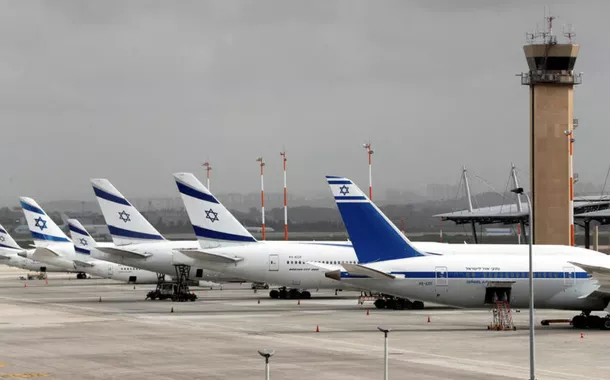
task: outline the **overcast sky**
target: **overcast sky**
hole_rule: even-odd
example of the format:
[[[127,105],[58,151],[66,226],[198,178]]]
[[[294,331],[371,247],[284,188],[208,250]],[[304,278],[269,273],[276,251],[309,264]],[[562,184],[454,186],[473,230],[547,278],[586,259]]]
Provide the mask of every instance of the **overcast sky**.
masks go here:
[[[581,121],[576,136],[575,168],[583,181],[603,182],[610,160],[610,118],[607,106],[610,95],[610,53],[607,23],[609,2],[457,1],[231,1],[153,1],[97,0],[51,1],[5,0],[0,1],[0,156],[2,160],[0,202],[16,204],[18,195],[28,195],[44,201],[70,198],[92,200],[90,177],[107,177],[129,197],[177,195],[171,174],[177,171],[192,171],[203,177],[202,162],[209,159],[213,167],[212,189],[218,192],[251,192],[259,189],[259,173],[255,158],[262,154],[266,161],[266,191],[282,191],[281,150],[285,145],[289,161],[289,186],[292,191],[326,190],[324,174],[350,176],[364,187],[367,183],[366,153],[360,145],[370,138],[374,149],[374,184],[381,193],[387,188],[423,189],[427,183],[457,183],[462,163],[500,188],[505,183],[511,161],[526,171],[528,164],[528,91],[514,74],[528,70],[522,49],[526,33],[542,21],[545,3],[558,18],[556,31],[561,35],[561,24],[573,23],[581,49],[575,70],[584,72],[584,82],[575,92],[575,114]]]

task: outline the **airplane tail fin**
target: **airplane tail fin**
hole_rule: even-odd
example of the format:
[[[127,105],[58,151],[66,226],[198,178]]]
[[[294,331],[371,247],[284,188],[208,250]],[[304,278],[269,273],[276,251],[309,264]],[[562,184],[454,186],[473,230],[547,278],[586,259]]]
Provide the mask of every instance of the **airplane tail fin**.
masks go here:
[[[8,248],[18,250],[23,250],[12,237],[5,228],[1,225],[0,226],[0,248]]]
[[[20,197],[21,205],[31,234],[34,241],[35,246],[40,247],[45,247],[51,244],[61,242],[71,242],[66,235],[61,229],[44,211],[36,202],[34,199],[26,197]]]
[[[90,235],[79,221],[75,219],[68,219],[67,222],[69,226],[70,233],[74,246],[76,252],[79,253],[89,255],[91,254],[91,248],[97,245],[96,241]]]
[[[91,179],[93,189],[96,196],[110,233],[115,245],[123,245],[147,242],[161,241],[166,240],[159,232],[107,179]]]
[[[360,262],[364,263],[424,256],[425,254],[416,249],[412,244],[364,193],[361,189],[348,178],[332,176],[326,176],[327,181],[330,187],[348,233]]]
[[[177,173],[173,175],[195,233],[202,247],[208,248],[223,245],[242,244],[256,242],[256,240],[247,230],[212,194],[192,173]]]

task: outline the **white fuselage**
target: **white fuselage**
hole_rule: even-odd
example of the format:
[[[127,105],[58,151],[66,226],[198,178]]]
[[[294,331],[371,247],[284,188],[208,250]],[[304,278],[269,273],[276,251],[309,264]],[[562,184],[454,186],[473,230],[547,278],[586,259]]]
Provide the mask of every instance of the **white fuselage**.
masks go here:
[[[466,308],[482,308],[498,299],[508,299],[512,307],[525,308],[529,306],[529,261],[526,255],[456,255],[452,256],[427,256],[373,263],[364,266],[394,275],[395,279],[353,278],[348,273],[342,272],[340,282],[344,282],[360,288],[405,298]],[[610,259],[605,255],[592,251],[571,247],[566,247],[555,255],[534,255],[533,265],[536,308],[545,308],[579,310],[603,310],[607,303],[601,297],[587,297],[599,287],[597,281],[570,261],[587,260],[588,264],[610,265]]]
[[[325,276],[325,271],[307,262],[315,262],[330,265],[339,265],[343,263],[357,263],[358,259],[350,242],[301,242],[266,241],[214,248],[204,250],[233,257],[243,258],[243,260],[230,264],[215,262],[201,261],[201,265],[212,270],[258,282],[264,282],[281,286],[303,289],[338,288],[362,288],[348,283],[335,281]],[[413,245],[421,251],[431,253],[432,257],[455,256],[463,256],[473,251],[472,255],[479,257],[504,255],[506,254],[527,257],[528,245],[479,245],[456,245],[426,242],[418,242]],[[536,252],[541,255],[554,255],[564,251],[566,247],[558,246],[540,246]],[[588,255],[588,250],[580,249],[584,255]]]
[[[69,272],[69,271],[61,267],[54,266],[41,262],[24,257],[18,255],[19,252],[23,252],[23,250],[16,250],[5,248],[0,249],[0,263],[13,267],[24,269],[29,271],[48,272]],[[34,250],[27,250],[30,251]]]
[[[194,241],[166,241],[117,246],[118,248],[148,255],[147,257],[140,258],[103,252],[96,249],[91,249],[91,256],[97,259],[103,260],[123,265],[127,265],[146,270],[171,276],[176,276],[176,269],[175,265],[190,265],[189,280],[199,281],[220,282],[243,282],[243,279],[225,275],[211,270],[207,268],[198,260],[180,253],[180,250],[191,250],[199,248],[199,242]]]
[[[59,267],[72,272],[77,271],[100,277],[107,278],[123,282],[140,283],[157,283],[157,277],[156,273],[125,265],[118,264],[96,259],[90,256],[75,252],[74,247],[71,243],[59,243],[45,247],[58,254],[57,255],[40,253],[35,250],[27,251],[27,258],[38,260],[45,263]]]

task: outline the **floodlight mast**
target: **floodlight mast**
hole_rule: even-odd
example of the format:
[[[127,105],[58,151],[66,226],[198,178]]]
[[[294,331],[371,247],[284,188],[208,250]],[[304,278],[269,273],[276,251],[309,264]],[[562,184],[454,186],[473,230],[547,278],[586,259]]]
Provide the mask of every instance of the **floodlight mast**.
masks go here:
[[[287,158],[286,151],[284,150],[279,154],[282,156],[283,160],[283,181],[284,189],[283,187],[284,203],[284,239],[288,241],[288,230],[287,207]]]
[[[259,162],[260,169],[261,185],[261,216],[262,236],[262,240],[266,240],[265,222],[265,218],[264,195],[264,169],[265,163],[263,157],[261,156],[256,159],[257,162]]]
[[[371,147],[372,147],[370,141],[362,145],[364,149],[366,149],[368,157],[368,164],[369,184],[369,199],[372,200],[372,156],[374,152]]]
[[[210,189],[211,191],[210,184],[210,172],[212,169],[212,168],[209,162],[207,162],[207,161],[203,163],[202,166],[205,167],[206,173],[206,178],[207,180],[206,185],[209,191]]]

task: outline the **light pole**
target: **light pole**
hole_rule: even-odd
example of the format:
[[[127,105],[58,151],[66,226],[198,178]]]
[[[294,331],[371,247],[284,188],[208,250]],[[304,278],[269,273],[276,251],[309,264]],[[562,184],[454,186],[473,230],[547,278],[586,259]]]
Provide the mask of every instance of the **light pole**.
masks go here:
[[[524,195],[528,204],[529,222],[529,235],[528,239],[529,251],[529,330],[530,370],[530,380],[535,380],[535,342],[534,319],[534,292],[533,269],[533,210],[529,195],[524,192],[523,188],[519,187],[510,191],[520,195]]]
[[[265,379],[268,380],[270,379],[270,368],[269,361],[270,357],[274,355],[274,353],[275,353],[273,349],[265,349],[263,350],[259,350],[258,352],[261,356],[265,358]]]
[[[369,198],[372,202],[372,156],[374,152],[371,148],[372,147],[370,142],[363,144],[363,148],[367,150],[368,159],[369,183]]]
[[[390,329],[385,329],[381,327],[377,327],[379,331],[380,331],[384,333],[384,380],[388,380],[388,334],[390,331]]]
[[[286,151],[284,150],[279,154],[282,156],[283,160],[283,177],[284,183],[283,181],[284,187],[283,189],[284,191],[284,239],[288,241],[288,230],[287,207],[287,160]]]
[[[261,210],[262,230],[262,240],[266,240],[265,219],[264,196],[264,169],[265,163],[262,156],[256,159],[257,163],[258,161],[260,165],[261,191]]]
[[[210,185],[210,172],[212,169],[209,162],[205,162],[202,164],[203,168],[204,166],[206,171],[206,175],[207,181],[206,186],[211,192]]]

